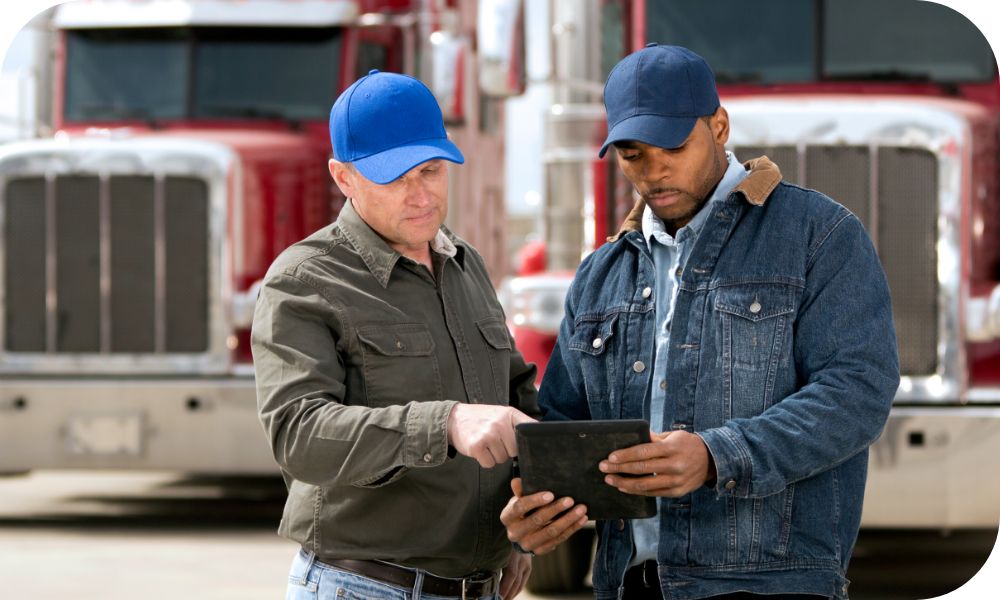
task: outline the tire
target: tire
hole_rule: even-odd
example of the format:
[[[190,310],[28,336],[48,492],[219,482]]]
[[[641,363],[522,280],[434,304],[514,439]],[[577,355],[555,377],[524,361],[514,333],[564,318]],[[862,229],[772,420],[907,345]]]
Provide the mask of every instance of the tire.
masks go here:
[[[585,579],[591,567],[594,551],[595,529],[588,527],[578,531],[550,553],[532,558],[532,570],[526,585],[527,590],[535,594],[559,594],[580,592],[587,588]]]

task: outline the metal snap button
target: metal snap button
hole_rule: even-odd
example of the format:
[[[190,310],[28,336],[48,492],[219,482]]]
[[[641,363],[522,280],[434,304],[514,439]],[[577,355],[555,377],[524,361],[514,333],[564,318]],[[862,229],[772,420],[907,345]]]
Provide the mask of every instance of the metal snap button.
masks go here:
[[[737,487],[737,482],[734,480],[730,480],[724,485],[725,489],[730,490],[735,489],[733,488]]]
[[[593,339],[592,346],[593,348],[597,349],[601,347],[603,343],[603,341],[600,337]]]
[[[750,305],[749,309],[751,313],[755,314],[759,313],[762,307],[760,303],[756,301],[755,301]]]
[[[641,291],[642,298],[647,299],[652,295],[652,290],[650,287],[646,287]]]
[[[667,382],[664,378],[662,381],[661,379],[659,386],[661,390],[666,390],[667,386]]]
[[[646,367],[643,361],[636,361],[633,365],[633,370],[637,373],[642,373],[645,369]]]

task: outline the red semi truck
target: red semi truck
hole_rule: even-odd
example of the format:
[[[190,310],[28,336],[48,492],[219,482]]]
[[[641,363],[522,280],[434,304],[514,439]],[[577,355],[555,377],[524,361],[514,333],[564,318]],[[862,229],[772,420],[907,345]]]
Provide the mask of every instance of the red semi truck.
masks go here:
[[[429,83],[439,99],[453,140],[470,156],[502,157],[503,98],[523,89],[519,0],[472,3],[444,0],[86,0],[62,4],[54,14],[53,137],[0,146],[0,473],[42,468],[143,468],[236,474],[277,473],[258,423],[248,339],[257,283],[280,250],[333,220],[343,201],[329,177],[328,111],[338,93],[372,68],[413,73]],[[499,278],[504,268],[502,169],[493,158],[452,169],[450,225],[480,249]]]
[[[609,69],[624,55],[651,42],[684,45],[703,55],[715,70],[722,102],[731,116],[730,148],[742,160],[766,154],[779,165],[786,180],[820,190],[848,207],[862,219],[875,243],[890,283],[903,377],[884,436],[873,446],[863,522],[866,527],[995,528],[1000,520],[1000,385],[1000,88],[996,59],[982,33],[961,14],[941,5],[913,0],[760,1],[598,0],[583,2],[553,1],[553,104],[546,117],[543,235],[545,269],[522,267],[519,276],[505,282],[502,295],[517,343],[524,355],[544,368],[556,337],[566,290],[579,261],[617,227],[635,200],[613,161],[595,159],[606,132],[600,92]]]

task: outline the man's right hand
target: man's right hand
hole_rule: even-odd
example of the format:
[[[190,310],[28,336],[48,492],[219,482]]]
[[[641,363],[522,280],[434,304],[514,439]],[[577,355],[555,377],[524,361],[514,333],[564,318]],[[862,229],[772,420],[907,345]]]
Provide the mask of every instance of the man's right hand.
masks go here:
[[[574,507],[574,501],[567,497],[556,500],[551,492],[545,491],[522,497],[521,478],[514,478],[510,484],[514,495],[501,513],[501,521],[506,527],[509,539],[526,551],[538,555],[550,552],[587,523],[586,506],[581,504]]]
[[[517,448],[514,425],[535,420],[514,408],[506,406],[458,403],[453,407],[448,420],[448,440],[458,453],[473,458],[484,468],[491,468],[496,465],[505,463],[511,458],[517,456]]]

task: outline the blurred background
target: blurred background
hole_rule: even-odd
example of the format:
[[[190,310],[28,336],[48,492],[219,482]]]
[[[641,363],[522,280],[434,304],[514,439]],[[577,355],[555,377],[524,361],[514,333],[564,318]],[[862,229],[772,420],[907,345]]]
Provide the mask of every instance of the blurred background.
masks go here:
[[[888,427],[872,450],[862,532],[850,570],[852,598],[927,598],[953,591],[979,570],[996,542],[1000,511],[1000,93],[996,56],[978,26],[948,6],[917,0],[77,0],[40,13],[11,41],[0,72],[0,595],[14,597],[149,598],[280,598],[294,547],[274,534],[285,493],[256,417],[248,332],[258,282],[279,251],[334,219],[344,200],[329,180],[327,113],[336,94],[372,68],[412,73],[431,86],[467,163],[452,170],[449,226],[480,249],[489,264],[520,350],[544,372],[572,274],[582,258],[615,231],[634,200],[612,159],[595,158],[606,131],[600,95],[607,72],[622,56],[653,41],[688,46],[710,61],[732,121],[730,148],[743,160],[767,154],[789,180],[825,192],[858,214],[875,243],[892,289],[903,377]],[[537,559],[527,598],[586,598],[593,538],[587,529],[554,554]]]

